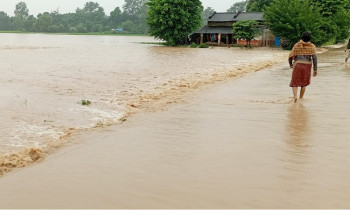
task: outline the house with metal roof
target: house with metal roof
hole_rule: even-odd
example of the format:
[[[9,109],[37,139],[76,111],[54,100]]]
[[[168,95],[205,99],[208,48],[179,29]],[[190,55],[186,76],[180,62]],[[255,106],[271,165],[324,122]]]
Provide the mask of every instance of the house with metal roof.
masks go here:
[[[258,22],[259,26],[263,31],[266,28],[263,24],[263,12],[231,12],[219,13],[215,12],[211,14],[208,20],[208,24],[202,28],[194,32],[191,36],[192,42],[198,43],[204,43],[220,45],[221,44],[236,44],[241,40],[235,40],[233,32],[233,23],[243,20],[254,20]],[[252,40],[252,41],[254,45],[254,40]]]

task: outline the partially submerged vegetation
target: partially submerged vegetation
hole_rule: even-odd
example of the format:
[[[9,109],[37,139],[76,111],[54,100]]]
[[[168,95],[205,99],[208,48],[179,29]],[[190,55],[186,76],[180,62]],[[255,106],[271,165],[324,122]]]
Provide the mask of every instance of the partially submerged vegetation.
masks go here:
[[[81,105],[90,105],[91,103],[91,101],[89,100],[81,100]]]

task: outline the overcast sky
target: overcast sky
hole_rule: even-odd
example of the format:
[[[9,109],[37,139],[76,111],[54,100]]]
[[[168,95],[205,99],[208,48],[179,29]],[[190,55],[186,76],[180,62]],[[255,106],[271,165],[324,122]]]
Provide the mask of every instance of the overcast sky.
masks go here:
[[[104,8],[107,15],[111,12],[114,8],[119,6],[121,9],[124,2],[124,0],[0,0],[0,11],[6,12],[9,16],[13,16],[13,11],[15,10],[15,6],[18,2],[22,1],[26,3],[30,14],[36,15],[43,12],[50,12],[54,10],[58,9],[60,13],[74,12],[76,8],[83,8],[84,4],[89,1],[97,2]],[[238,2],[242,0],[201,0],[203,4],[204,8],[211,7],[218,12],[224,12],[232,6],[234,2]]]

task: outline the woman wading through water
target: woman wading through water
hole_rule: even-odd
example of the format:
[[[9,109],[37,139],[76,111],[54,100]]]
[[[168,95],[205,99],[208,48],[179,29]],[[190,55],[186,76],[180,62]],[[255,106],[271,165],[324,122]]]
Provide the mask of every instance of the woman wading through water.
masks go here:
[[[298,87],[301,87],[300,94],[300,99],[303,98],[306,88],[310,83],[311,77],[311,73],[312,65],[314,70],[313,73],[313,77],[317,76],[317,62],[316,49],[315,45],[310,42],[311,38],[311,34],[308,32],[304,32],[301,37],[301,40],[295,44],[292,50],[289,55],[289,60],[290,68],[293,68],[292,79],[291,77],[290,87],[292,87],[294,99],[293,98],[294,104],[298,99]]]

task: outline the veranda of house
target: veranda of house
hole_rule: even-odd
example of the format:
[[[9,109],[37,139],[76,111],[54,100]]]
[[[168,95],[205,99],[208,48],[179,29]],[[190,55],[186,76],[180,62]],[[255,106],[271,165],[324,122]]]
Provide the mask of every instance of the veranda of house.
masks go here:
[[[258,22],[258,26],[260,30],[259,35],[254,38],[250,43],[251,46],[273,46],[275,42],[275,37],[266,27],[263,23],[263,12],[239,12],[231,13],[233,12],[219,13],[215,12],[208,18],[208,24],[196,31],[191,35],[191,42],[198,44],[205,43],[210,45],[223,46],[228,46],[236,44],[241,45],[246,45],[248,44],[246,40],[243,40],[234,38],[233,28],[233,24],[239,21],[244,20],[253,20]]]

